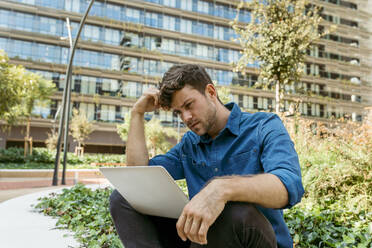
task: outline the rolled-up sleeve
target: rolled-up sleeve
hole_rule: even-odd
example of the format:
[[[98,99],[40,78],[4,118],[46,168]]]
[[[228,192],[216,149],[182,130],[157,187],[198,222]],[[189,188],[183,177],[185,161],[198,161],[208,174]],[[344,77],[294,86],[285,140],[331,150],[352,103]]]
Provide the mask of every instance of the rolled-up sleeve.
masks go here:
[[[148,166],[163,166],[173,178],[175,180],[177,180],[185,178],[182,164],[180,156],[180,150],[182,146],[183,142],[182,141],[179,143],[170,150],[165,154],[161,155],[158,155],[149,160]]]
[[[261,121],[258,136],[261,146],[261,152],[260,161],[263,167],[265,173],[269,173],[275,175],[279,178],[286,188],[288,193],[288,204],[284,207],[288,209],[300,201],[304,193],[304,189],[302,183],[301,171],[298,156],[293,144],[288,133],[279,117],[273,113],[265,120]]]

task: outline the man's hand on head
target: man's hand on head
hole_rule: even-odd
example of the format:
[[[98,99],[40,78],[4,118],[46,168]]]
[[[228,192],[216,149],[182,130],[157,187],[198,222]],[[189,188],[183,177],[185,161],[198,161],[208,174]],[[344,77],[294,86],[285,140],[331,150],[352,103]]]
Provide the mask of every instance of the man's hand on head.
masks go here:
[[[143,114],[147,112],[151,112],[156,110],[160,108],[159,101],[159,90],[155,88],[148,88],[143,94],[137,101],[134,105],[132,109],[132,112]]]
[[[182,213],[177,222],[176,226],[178,234],[182,240],[186,241],[188,239],[195,243],[203,244],[207,244],[207,233],[209,228],[215,221],[224,209],[226,202],[224,198],[223,191],[221,188],[220,180],[213,180],[196,195],[192,199],[184,208]]]

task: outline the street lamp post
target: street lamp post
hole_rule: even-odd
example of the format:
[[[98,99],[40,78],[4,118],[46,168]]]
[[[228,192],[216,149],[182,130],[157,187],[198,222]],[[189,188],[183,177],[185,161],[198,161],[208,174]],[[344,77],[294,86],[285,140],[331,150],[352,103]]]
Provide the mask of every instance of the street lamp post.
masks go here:
[[[58,169],[60,161],[61,140],[62,136],[63,124],[65,117],[68,124],[69,116],[69,109],[67,109],[67,105],[69,107],[70,98],[71,90],[71,84],[72,64],[77,44],[83,27],[89,12],[95,0],[91,0],[83,17],[80,24],[74,43],[70,51],[69,63],[66,72],[65,82],[65,86],[63,94],[62,108],[62,112],[59,125],[57,145],[57,150],[55,160],[53,179],[52,185],[58,185]],[[68,129],[68,125],[67,123],[65,132],[67,135],[65,135],[64,152],[67,152],[67,143]],[[64,158],[64,166],[65,162],[66,158]],[[64,167],[64,173],[65,171],[65,165]],[[70,41],[70,46],[72,43]],[[66,116],[67,113],[67,118]]]
[[[65,149],[64,147],[63,162],[62,182],[62,186],[66,184],[65,176],[66,172],[67,155],[68,145],[67,147],[68,141],[68,137],[69,125],[71,106],[71,99],[72,79],[72,75],[71,71],[68,75],[68,82],[69,82],[67,90],[67,100],[66,104],[67,104],[66,108],[67,108],[65,120],[64,139]],[[73,47],[72,41],[71,28],[69,19],[67,16],[66,21],[66,23],[70,45],[70,55],[72,52],[72,45]],[[69,70],[72,71],[72,70],[73,69]]]

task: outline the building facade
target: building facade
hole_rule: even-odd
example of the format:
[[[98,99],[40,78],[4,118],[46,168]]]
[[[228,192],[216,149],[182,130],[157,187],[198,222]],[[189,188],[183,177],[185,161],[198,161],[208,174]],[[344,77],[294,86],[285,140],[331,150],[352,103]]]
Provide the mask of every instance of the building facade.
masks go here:
[[[172,65],[182,63],[197,63],[206,67],[213,80],[221,85],[230,87],[233,100],[245,111],[271,111],[275,105],[274,91],[262,90],[253,87],[257,81],[258,69],[257,64],[251,64],[249,75],[244,77],[232,72],[230,62],[239,60],[240,45],[232,40],[236,35],[228,22],[236,17],[237,1],[217,0],[152,0],[142,1],[108,0],[95,2],[83,30],[75,55],[72,82],[72,102],[73,107],[85,112],[90,120],[95,121],[95,130],[87,141],[86,152],[100,152],[123,153],[125,145],[116,132],[116,125],[122,122],[133,104],[146,88],[156,86],[164,72]],[[306,60],[306,74],[300,83],[302,88],[309,92],[306,96],[297,90],[299,85],[286,88],[284,110],[288,111],[292,102],[300,98],[299,110],[303,116],[320,120],[343,117],[362,122],[364,108],[372,104],[372,7],[368,1],[358,0],[324,0],[315,2],[323,7],[322,15],[325,20],[321,28],[334,24],[338,26],[337,31],[317,41],[308,52]],[[68,30],[66,26],[66,17],[71,21],[72,37],[76,36],[79,23],[89,3],[85,0],[0,0],[0,48],[7,52],[11,63],[20,64],[54,82],[59,90],[52,98],[49,106],[41,103],[34,110],[34,116],[31,127],[31,135],[36,146],[43,146],[48,133],[59,123],[55,119],[61,101],[69,52]],[[17,126],[7,133],[0,133],[0,148],[23,144],[24,126]],[[170,112],[160,111],[146,116],[159,118],[164,125],[176,127],[179,119]],[[242,23],[249,22],[251,18],[249,10],[241,10],[238,18]],[[70,151],[75,148],[71,139]]]

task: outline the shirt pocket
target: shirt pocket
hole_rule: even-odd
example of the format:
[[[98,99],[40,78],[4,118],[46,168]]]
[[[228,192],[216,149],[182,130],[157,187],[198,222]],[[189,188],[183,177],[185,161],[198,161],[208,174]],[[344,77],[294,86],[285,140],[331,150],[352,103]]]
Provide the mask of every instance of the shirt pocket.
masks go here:
[[[261,166],[260,165],[258,161],[258,154],[257,149],[252,149],[249,151],[243,152],[235,155],[229,156],[231,157],[227,159],[227,163],[223,165],[224,167],[223,171],[225,175],[238,175],[257,174],[261,172],[262,172]]]
[[[203,180],[203,181],[207,181],[213,177],[213,169],[209,166],[208,165],[206,160],[198,159],[196,159],[190,156],[191,155],[187,155],[183,157],[182,161],[184,168],[189,168],[189,170],[192,175],[192,176],[196,176]],[[185,170],[185,175],[187,178],[187,173]]]

